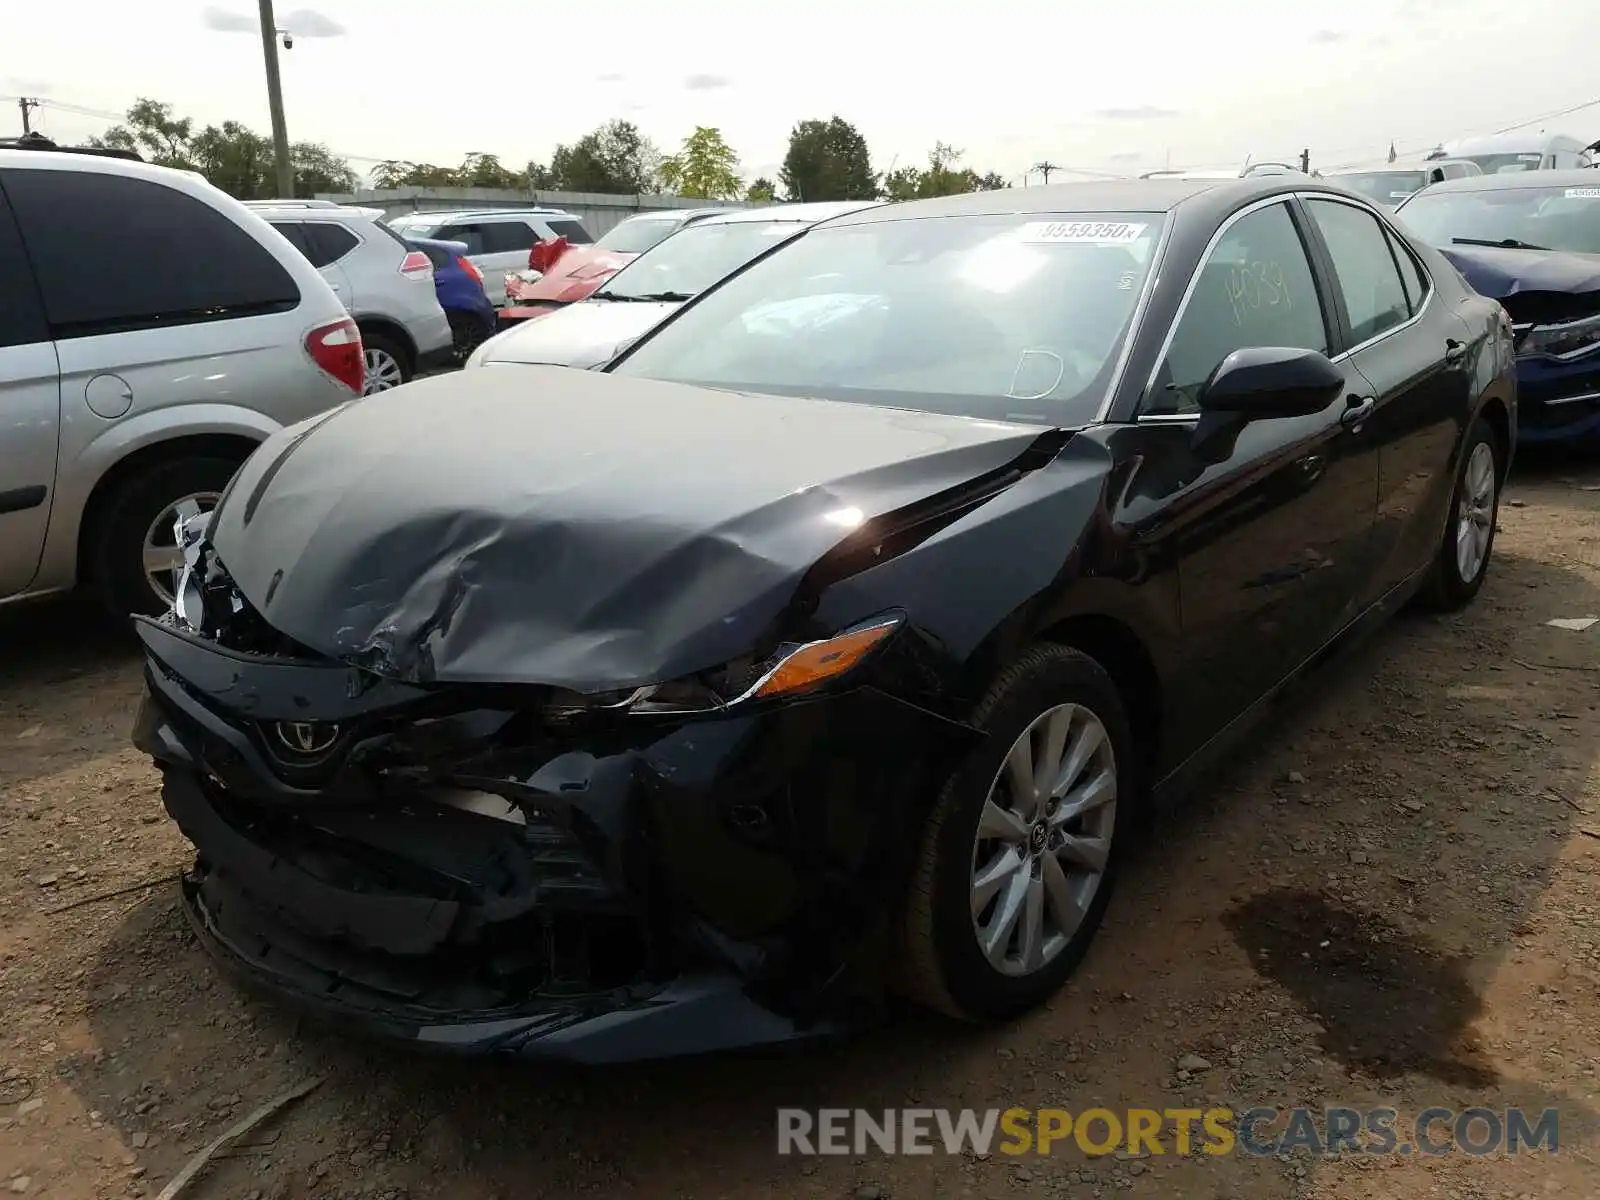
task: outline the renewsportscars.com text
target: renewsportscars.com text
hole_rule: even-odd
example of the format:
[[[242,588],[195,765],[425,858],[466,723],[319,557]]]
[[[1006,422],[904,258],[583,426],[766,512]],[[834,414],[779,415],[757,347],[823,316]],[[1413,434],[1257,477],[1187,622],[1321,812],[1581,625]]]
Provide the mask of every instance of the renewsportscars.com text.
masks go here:
[[[1426,1108],[1407,1121],[1393,1108],[1338,1107],[1320,1109],[1259,1107],[1241,1111],[1230,1109],[1087,1109],[1076,1113],[1060,1108],[960,1109],[778,1109],[777,1146],[779,1155],[864,1155],[874,1150],[887,1154],[1046,1155],[1074,1150],[1087,1156],[1188,1154],[1273,1156],[1299,1150],[1318,1156],[1349,1154],[1436,1156],[1456,1152],[1478,1155],[1541,1149],[1554,1154],[1559,1148],[1557,1109],[1549,1108],[1530,1114],[1518,1108]]]

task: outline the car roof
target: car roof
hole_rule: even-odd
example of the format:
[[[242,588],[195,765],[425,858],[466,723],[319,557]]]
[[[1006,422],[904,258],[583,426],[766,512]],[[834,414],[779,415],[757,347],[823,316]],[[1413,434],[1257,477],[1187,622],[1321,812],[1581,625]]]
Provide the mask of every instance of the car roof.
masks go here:
[[[144,179],[189,190],[200,188],[217,190],[197,171],[160,166],[118,155],[84,154],[69,150],[49,150],[0,148],[0,166],[11,168],[34,168],[110,174]]]
[[[1330,186],[1311,176],[1296,174],[1266,174],[1221,180],[1175,179],[1170,178],[1091,181],[979,191],[952,196],[877,205],[830,220],[830,226],[851,225],[929,217],[1012,215],[1048,215],[1081,212],[1169,212],[1182,205],[1199,201],[1229,212],[1237,203],[1295,191],[1326,190],[1348,195],[1347,189]]]
[[[530,207],[415,211],[396,214],[390,218],[391,222],[424,220],[439,223],[470,218],[477,219],[497,217],[512,217],[532,215],[546,217],[575,217],[568,210],[550,207],[528,206]]]
[[[1600,187],[1600,170],[1593,168],[1490,173],[1445,180],[1431,185],[1426,190],[1429,195],[1451,192],[1551,189],[1580,186],[1593,188]]]
[[[715,225],[741,223],[774,223],[781,222],[812,223],[826,220],[887,202],[874,200],[870,201],[838,201],[764,205],[759,207],[735,210],[707,218],[698,224]]]

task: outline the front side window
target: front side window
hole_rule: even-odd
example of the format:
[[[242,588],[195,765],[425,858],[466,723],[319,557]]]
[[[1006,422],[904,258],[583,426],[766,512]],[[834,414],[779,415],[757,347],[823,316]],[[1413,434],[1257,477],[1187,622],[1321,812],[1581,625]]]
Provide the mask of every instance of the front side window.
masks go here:
[[[626,266],[596,292],[596,297],[617,299],[688,298],[699,293],[802,229],[798,222],[742,221],[693,225],[668,238]]]
[[[482,244],[482,253],[494,253],[529,252],[538,236],[527,223],[519,219],[483,223],[477,227],[481,232]]]
[[[1358,345],[1407,321],[1410,312],[1404,286],[1384,231],[1376,217],[1349,204],[1314,199],[1307,201],[1307,208],[1326,242],[1349,321],[1352,344]]]
[[[1512,173],[1540,170],[1546,156],[1541,152],[1521,152],[1459,156],[1466,160],[1476,163],[1483,174]]]
[[[632,217],[621,222],[600,238],[595,244],[597,250],[616,253],[641,254],[658,244],[681,226],[681,220],[674,216],[664,217]]]
[[[1197,412],[1203,387],[1231,352],[1250,347],[1283,347],[1327,351],[1329,346],[1326,323],[1305,248],[1286,205],[1280,203],[1246,214],[1231,225],[1200,268],[1164,359],[1141,409],[1143,415],[1180,415]]]
[[[818,397],[995,419],[1014,419],[1069,426],[1093,420],[1124,341],[1166,217],[1150,213],[1089,213],[1045,217],[1016,214],[870,221],[812,229],[711,291],[619,361],[616,373],[743,390]]]
[[[1399,220],[1427,243],[1440,248],[1472,244],[1546,249],[1575,253],[1600,253],[1600,177],[1590,186],[1522,186],[1489,190],[1422,193],[1399,209]]]
[[[429,236],[434,240],[453,241],[465,244],[467,254],[472,255],[485,253],[485,242],[482,226],[474,224],[458,224],[444,226],[437,233]]]
[[[295,281],[269,250],[219,210],[179,190],[152,181],[98,172],[17,168],[0,174],[34,267],[49,322],[57,338],[234,318],[293,309],[301,300]]]

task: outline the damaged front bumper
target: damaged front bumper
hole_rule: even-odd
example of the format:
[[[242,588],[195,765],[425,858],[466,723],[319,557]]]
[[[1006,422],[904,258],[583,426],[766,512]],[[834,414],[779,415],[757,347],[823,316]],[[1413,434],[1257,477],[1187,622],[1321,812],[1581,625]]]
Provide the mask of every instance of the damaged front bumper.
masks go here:
[[[874,1011],[926,804],[973,732],[871,686],[741,713],[672,720],[619,716],[567,725],[544,717],[535,688],[403,685],[333,661],[237,652],[161,623],[139,619],[148,683],[134,739],[163,769],[165,807],[198,851],[184,890],[186,914],[211,955],[246,979],[364,1031],[434,1048],[606,1062],[700,1053],[828,1035]]]

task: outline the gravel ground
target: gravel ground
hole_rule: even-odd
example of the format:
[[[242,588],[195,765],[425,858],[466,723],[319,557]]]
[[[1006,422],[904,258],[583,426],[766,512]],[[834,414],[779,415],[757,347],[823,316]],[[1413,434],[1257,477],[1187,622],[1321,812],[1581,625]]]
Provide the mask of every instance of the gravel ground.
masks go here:
[[[1600,467],[1585,463],[1528,468],[1513,482],[1490,585],[1464,615],[1405,618],[1298,691],[1245,754],[1172,819],[1130,867],[1099,941],[1076,980],[1045,1010],[1004,1029],[972,1030],[914,1013],[827,1052],[590,1072],[409,1057],[327,1034],[218,978],[183,927],[170,882],[61,911],[61,906],[178,871],[188,852],[160,808],[155,771],[126,742],[140,678],[126,643],[65,602],[0,613],[0,1193],[74,1198],[155,1195],[197,1149],[259,1104],[314,1072],[327,1082],[209,1170],[186,1197],[525,1199],[566,1196],[928,1198],[943,1197],[1466,1198],[1600,1195],[1592,1149],[1600,1065],[1600,779],[1596,767],[1600,624],[1582,633],[1546,627],[1549,618],[1600,616]],[[1560,1153],[1419,1158],[1082,1157],[780,1158],[775,1152],[775,1106],[1172,1107],[1226,1105],[1558,1106]]]

